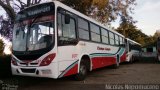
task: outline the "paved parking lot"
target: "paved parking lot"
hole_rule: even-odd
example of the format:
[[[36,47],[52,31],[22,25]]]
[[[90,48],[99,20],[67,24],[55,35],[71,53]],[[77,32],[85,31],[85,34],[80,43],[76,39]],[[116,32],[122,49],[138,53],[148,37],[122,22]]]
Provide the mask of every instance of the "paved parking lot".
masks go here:
[[[160,84],[160,63],[153,61],[155,60],[149,59],[151,60],[145,60],[136,62],[132,64],[129,64],[125,63],[121,64],[119,68],[117,69],[113,69],[109,67],[102,68],[97,70],[95,70],[89,73],[85,81],[75,81],[71,78],[73,77],[68,77],[55,80],[53,79],[43,78],[27,77],[17,76],[13,76],[2,78],[1,76],[0,80],[1,88],[2,86],[4,90],[11,90],[9,89],[4,89],[4,87],[7,88],[18,88],[18,90],[65,90],[63,89],[71,90],[69,89],[76,90],[74,89],[79,90],[85,89],[90,90],[96,90],[105,89],[105,86],[108,84],[151,84]]]

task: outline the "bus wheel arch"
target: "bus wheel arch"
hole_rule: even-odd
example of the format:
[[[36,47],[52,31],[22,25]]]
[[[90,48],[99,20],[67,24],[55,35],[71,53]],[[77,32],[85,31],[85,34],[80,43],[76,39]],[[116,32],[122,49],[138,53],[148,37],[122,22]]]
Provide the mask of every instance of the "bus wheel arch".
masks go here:
[[[79,62],[79,67],[78,72],[75,76],[75,79],[79,81],[80,81],[84,80],[87,74],[87,72],[91,70],[91,63],[90,59],[88,55],[83,55]]]
[[[133,63],[135,59],[136,58],[132,55],[130,58],[129,63]]]
[[[121,60],[120,62],[120,57],[118,53],[116,56],[116,63],[113,65],[112,66],[113,69],[115,69],[119,68],[120,64]]]
[[[83,55],[80,60],[79,63],[79,67],[81,63],[82,62],[86,63],[88,71],[91,71],[91,68],[92,64],[91,66],[92,63],[90,58],[89,55]]]

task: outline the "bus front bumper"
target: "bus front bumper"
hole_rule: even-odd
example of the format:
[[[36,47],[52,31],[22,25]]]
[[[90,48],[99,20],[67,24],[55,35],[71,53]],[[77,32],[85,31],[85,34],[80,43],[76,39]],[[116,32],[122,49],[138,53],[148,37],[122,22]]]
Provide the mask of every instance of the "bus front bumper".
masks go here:
[[[16,66],[12,64],[11,65],[12,74],[15,75],[28,76],[37,77],[41,77],[54,78],[54,79],[58,78],[58,74],[57,71],[58,73],[57,69],[58,70],[56,66],[57,66],[56,63],[52,63],[48,66],[44,66],[34,67],[28,67]]]

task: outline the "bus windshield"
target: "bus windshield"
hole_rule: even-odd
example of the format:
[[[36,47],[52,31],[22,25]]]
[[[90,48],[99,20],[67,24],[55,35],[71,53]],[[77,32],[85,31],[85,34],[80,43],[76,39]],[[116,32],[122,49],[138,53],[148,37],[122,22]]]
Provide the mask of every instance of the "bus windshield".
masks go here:
[[[13,42],[12,40],[13,48],[13,54],[16,55],[21,55],[21,56],[25,54],[26,55],[32,55],[34,54],[40,56],[49,51],[53,48],[54,44],[55,36],[54,36],[55,31],[54,27],[55,13],[55,7],[54,3],[48,2],[49,3],[45,3],[32,6],[18,12],[16,16],[14,28],[13,33]]]
[[[54,39],[54,22],[52,21],[38,22],[32,23],[28,23],[29,21],[29,19],[27,23],[27,21],[25,21],[15,24],[13,34],[13,50],[16,51],[32,51],[46,48],[48,47],[53,43]],[[51,16],[49,17],[49,16],[47,17],[41,17],[41,19],[48,18],[51,18]],[[38,21],[40,21],[40,19],[35,20]]]

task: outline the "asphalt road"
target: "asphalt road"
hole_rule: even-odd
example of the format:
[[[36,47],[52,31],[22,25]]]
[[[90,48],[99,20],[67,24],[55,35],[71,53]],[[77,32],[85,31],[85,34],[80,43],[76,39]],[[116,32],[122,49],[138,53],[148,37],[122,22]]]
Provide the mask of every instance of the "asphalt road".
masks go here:
[[[59,79],[42,78],[30,77],[14,76],[0,77],[0,90],[103,90],[107,89],[106,86],[107,85],[116,85],[135,84],[139,84],[137,85],[143,84],[152,85],[156,84],[160,84],[160,63],[157,62],[152,59],[148,60],[142,60],[131,64],[125,63],[121,64],[119,68],[117,69],[112,69],[111,67],[107,67],[95,70],[89,73],[85,81],[76,81],[71,77],[67,77]]]

